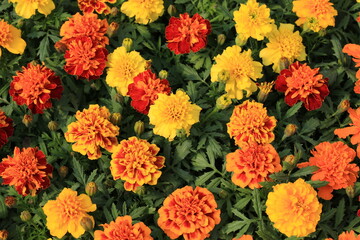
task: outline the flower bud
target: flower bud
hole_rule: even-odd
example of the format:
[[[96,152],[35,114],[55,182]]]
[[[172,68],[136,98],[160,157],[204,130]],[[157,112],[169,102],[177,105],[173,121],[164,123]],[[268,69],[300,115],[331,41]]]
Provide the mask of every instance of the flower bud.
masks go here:
[[[257,97],[258,102],[263,103],[265,102],[269,94],[272,90],[272,88],[275,83],[275,81],[271,81],[273,82],[263,82],[259,84],[258,85],[259,91]]]
[[[96,193],[98,189],[98,188],[95,182],[90,182],[86,184],[85,190],[86,194],[90,196],[90,197],[96,194]]]
[[[90,231],[94,228],[94,224],[93,220],[89,217],[82,217],[80,221],[80,225],[86,230],[84,231]]]
[[[297,126],[294,124],[288,124],[285,129],[284,131],[284,135],[283,135],[282,139],[284,139],[293,135],[294,135],[297,129]]]
[[[288,58],[284,57],[281,57],[280,60],[280,65],[279,63],[280,69],[280,71],[284,69],[286,69],[290,66],[290,62]]]
[[[60,53],[65,53],[67,49],[67,45],[64,43],[60,41],[56,42],[54,46],[57,52]]]
[[[152,60],[146,60],[145,70],[147,70],[151,69],[152,64]]]
[[[349,198],[354,198],[355,194],[355,189],[354,185],[352,186],[347,186],[345,190],[346,190],[346,193]]]
[[[26,113],[23,117],[22,121],[25,126],[28,127],[33,120],[33,119],[32,115],[27,114]]]
[[[295,162],[295,156],[293,155],[288,155],[282,160],[285,162],[289,163],[290,164],[294,164]]]
[[[137,136],[139,136],[144,132],[145,126],[143,121],[140,120],[136,122],[135,121],[134,130]]]
[[[219,193],[219,196],[222,198],[227,198],[227,197],[229,194],[227,191],[223,190],[222,189]]]
[[[224,44],[226,39],[226,36],[223,34],[219,34],[217,37],[217,42],[219,46],[220,44],[220,46]]]
[[[110,11],[110,15],[113,16],[115,16],[119,13],[119,9],[116,7],[112,7]]]
[[[114,100],[119,103],[123,103],[124,102],[124,98],[121,94],[117,93],[116,93],[114,97]]]
[[[223,95],[218,98],[217,97],[216,104],[216,108],[221,109],[221,110],[225,109],[231,105],[232,103],[231,98],[227,95],[229,94],[223,94]]]
[[[141,196],[145,194],[146,190],[144,186],[138,186],[134,191],[137,195]]]
[[[130,52],[133,44],[133,40],[130,38],[124,38],[122,44],[123,48],[124,46],[126,50],[128,52]]]
[[[59,125],[58,124],[56,121],[50,121],[48,124],[48,126],[49,130],[53,131],[57,131]]]
[[[221,82],[227,82],[230,78],[230,73],[228,71],[224,70],[223,70],[219,72],[217,78],[218,76],[218,81]]]
[[[350,104],[349,100],[345,99],[343,99],[340,103],[337,108],[337,113],[341,113],[346,111],[350,108]]]
[[[170,16],[174,16],[176,14],[177,10],[175,6],[171,4],[171,6],[170,4],[167,10],[167,11]]]
[[[67,176],[68,172],[68,167],[66,166],[61,166],[58,170],[58,172],[61,178],[65,178]]]
[[[165,70],[161,70],[159,73],[159,78],[162,79],[167,79],[168,75],[168,72]]]
[[[122,117],[121,113],[112,113],[110,116],[110,122],[115,125],[119,125],[121,122]]]
[[[22,211],[20,215],[20,219],[25,222],[30,221],[32,217],[29,211],[25,210],[26,211]]]
[[[8,236],[8,234],[9,234],[7,230],[3,229],[4,230],[0,230],[0,240],[7,240]]]
[[[116,33],[119,27],[119,24],[115,22],[111,22],[108,27],[107,30],[107,34],[109,37],[110,39],[114,34],[115,33]]]
[[[11,208],[15,206],[17,202],[16,198],[12,196],[8,196],[6,197],[5,198],[5,205],[9,208]]]
[[[235,44],[240,47],[244,46],[246,43],[248,39],[249,38],[247,38],[242,34],[238,34],[236,38],[235,39]]]

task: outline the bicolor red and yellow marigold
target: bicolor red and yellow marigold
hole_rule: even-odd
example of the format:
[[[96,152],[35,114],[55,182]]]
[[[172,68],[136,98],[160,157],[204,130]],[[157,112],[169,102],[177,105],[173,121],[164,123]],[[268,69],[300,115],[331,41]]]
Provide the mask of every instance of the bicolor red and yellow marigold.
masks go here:
[[[163,206],[158,211],[159,217],[157,222],[159,226],[171,239],[175,239],[181,236],[183,236],[185,240],[203,240],[210,236],[209,232],[212,231],[216,224],[220,223],[220,211],[217,207],[217,204],[212,193],[205,188],[197,187],[194,189],[190,186],[186,186],[176,190],[164,200]]]
[[[2,147],[8,142],[8,138],[12,136],[14,131],[13,124],[13,120],[7,116],[5,114],[1,109],[0,111],[0,148]]]
[[[55,4],[54,4],[53,0],[9,0],[9,2],[11,2],[15,4],[15,10],[16,14],[22,17],[27,19],[36,14],[36,10],[40,13],[45,15],[46,16],[50,14],[55,8]]]
[[[270,219],[274,224],[273,226],[288,237],[294,236],[297,237],[306,237],[311,233],[315,232],[318,221],[319,222],[322,209],[322,204],[319,203],[316,192],[310,184],[306,183],[303,179],[299,178],[293,184],[292,182],[279,184],[273,187],[274,191],[269,193],[266,203],[266,213]]]
[[[352,60],[354,61],[355,65],[355,67],[360,67],[360,45],[356,44],[346,44],[342,50],[345,53],[353,57]],[[360,69],[358,69],[356,73],[356,75],[357,81],[355,82],[354,91],[355,93],[360,94]]]
[[[92,203],[91,199],[88,195],[84,194],[79,194],[75,191],[69,188],[64,188],[57,197],[56,200],[50,200],[44,205],[43,210],[46,216],[46,225],[49,230],[51,235],[61,239],[68,231],[74,238],[78,238],[85,233],[85,229],[81,226],[80,222],[83,217],[90,219],[94,226],[94,218],[87,213],[96,211],[96,205]]]
[[[131,18],[135,16],[135,22],[141,24],[147,24],[151,23],[155,21],[161,16],[163,15],[164,11],[164,4],[163,0],[127,0],[127,1],[123,3],[120,9],[122,13],[126,15]]]
[[[323,75],[319,73],[319,68],[311,69],[306,63],[302,64],[297,61],[289,66],[289,68],[282,70],[276,80],[275,85],[275,89],[281,92],[285,92],[285,102],[290,106],[292,106],[301,100],[304,104],[305,108],[309,111],[317,109],[321,107],[325,97],[329,95],[328,80],[327,78],[323,78]]]
[[[111,221],[108,225],[107,223],[99,225],[105,229],[102,231],[97,229],[94,233],[94,240],[108,240],[129,239],[150,240],[154,240],[151,236],[151,229],[144,224],[143,222],[139,222],[133,225],[131,216],[126,215],[122,217],[117,217],[115,221]]]
[[[51,99],[60,99],[63,89],[60,78],[56,76],[54,71],[50,69],[43,65],[30,63],[26,67],[22,66],[22,71],[17,71],[15,76],[13,76],[13,80],[10,85],[9,93],[12,97],[15,102],[19,105],[27,105],[30,110],[34,113],[38,113],[42,114],[44,109],[47,109],[52,107]]]
[[[52,175],[53,167],[47,163],[45,154],[37,148],[21,148],[15,147],[13,157],[7,155],[7,158],[3,158],[0,164],[0,175],[3,180],[3,185],[7,185],[14,186],[16,190],[20,195],[25,196],[29,195],[34,196],[41,190],[50,187],[50,178]]]
[[[81,153],[83,155],[87,155],[89,159],[93,160],[101,157],[102,155],[100,148],[104,148],[112,153],[114,147],[118,145],[118,141],[116,136],[119,134],[119,127],[113,125],[110,121],[110,114],[109,110],[105,107],[101,107],[96,104],[94,105],[90,105],[88,109],[84,109],[83,111],[77,111],[75,117],[78,120],[68,125],[68,130],[65,134],[66,141],[71,142],[75,142],[72,146],[73,151]]]
[[[112,3],[112,4],[116,3],[116,0],[78,0],[78,5],[80,10],[84,13],[92,13],[95,11],[99,14],[109,14],[110,12],[110,7],[105,3]]]
[[[206,46],[207,42],[207,37],[211,31],[211,26],[209,20],[203,18],[197,13],[190,17],[188,13],[183,13],[185,14],[180,14],[179,18],[171,17],[168,25],[165,29],[165,36],[167,40],[168,44],[167,43],[168,48],[176,54],[183,54],[193,52],[197,52]]]
[[[18,29],[4,21],[4,20],[0,19],[0,46],[5,48],[10,52],[16,54],[23,54],[24,51],[26,46],[26,42],[21,38],[21,30]],[[1,48],[0,47],[0,56],[1,58],[2,52]]]

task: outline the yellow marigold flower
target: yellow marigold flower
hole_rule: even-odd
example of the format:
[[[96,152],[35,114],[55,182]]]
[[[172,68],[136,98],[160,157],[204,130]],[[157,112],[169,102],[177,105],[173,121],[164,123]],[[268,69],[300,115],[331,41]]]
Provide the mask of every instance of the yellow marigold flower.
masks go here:
[[[270,220],[274,223],[274,227],[287,236],[305,237],[316,230],[316,226],[319,221],[322,210],[322,204],[319,203],[316,192],[310,184],[306,183],[303,179],[300,178],[293,183],[287,183],[279,184],[273,187],[274,191],[269,193],[266,203],[266,212]]]
[[[150,124],[156,125],[153,130],[155,134],[168,138],[169,141],[173,141],[176,135],[177,130],[184,130],[189,137],[191,126],[199,121],[199,117],[201,109],[197,104],[191,104],[189,96],[185,92],[181,90],[177,90],[176,94],[172,94],[169,96],[165,94],[159,93],[158,95],[158,99],[154,101],[154,105],[151,106],[148,115],[150,120]]]
[[[61,239],[68,231],[74,238],[78,238],[85,233],[85,230],[80,224],[81,219],[84,217],[90,218],[94,224],[94,218],[86,213],[89,212],[94,212],[96,209],[96,205],[92,203],[91,198],[85,194],[79,194],[75,191],[69,188],[64,188],[56,199],[57,200],[50,200],[44,205],[43,210],[46,216],[47,216],[46,221],[47,221],[46,225],[49,230],[51,235]]]
[[[113,125],[110,121],[110,114],[109,110],[105,107],[100,107],[96,104],[94,105],[90,105],[89,109],[85,109],[81,112],[77,110],[76,117],[77,121],[72,123],[68,126],[68,130],[65,134],[66,141],[71,142],[75,142],[72,147],[73,151],[81,153],[83,155],[87,155],[89,159],[93,160],[100,158],[102,154],[100,150],[100,147],[104,148],[112,153],[114,147],[119,143],[116,137],[119,133],[119,127]]]
[[[124,96],[126,96],[128,91],[128,85],[133,83],[133,78],[140,73],[145,71],[146,63],[146,59],[142,58],[139,52],[135,51],[127,52],[125,47],[122,46],[117,48],[114,52],[108,55],[108,67],[106,79],[107,84],[111,87],[116,87],[117,91]]]
[[[262,65],[260,62],[254,61],[251,55],[252,53],[250,49],[246,51],[242,51],[241,47],[235,45],[230,47],[227,47],[221,55],[217,55],[214,59],[216,62],[211,69],[211,81],[213,82],[220,81],[218,77],[220,72],[224,71],[228,72],[230,76],[226,80],[226,84],[225,89],[228,94],[230,98],[243,99],[243,91],[246,91],[246,97],[248,97],[257,90],[257,86],[254,81],[263,76],[262,71]]]
[[[0,46],[5,48],[12,53],[17,54],[21,54],[23,53],[26,46],[26,42],[21,38],[21,31],[4,21],[4,20],[0,19]],[[2,55],[2,52],[0,47],[0,56]]]
[[[55,5],[53,1],[51,0],[9,0],[9,2],[16,3],[15,10],[16,14],[22,17],[27,19],[34,15],[37,9],[39,13],[46,15],[45,16],[50,15],[51,11],[55,9]]]
[[[234,17],[236,32],[240,34],[246,38],[246,39],[250,37],[254,38],[258,40],[262,40],[272,31],[272,27],[274,20],[270,18],[270,9],[264,4],[260,5],[256,0],[248,0],[247,4],[241,4],[239,10],[234,12]]]
[[[227,125],[227,130],[230,136],[235,139],[235,144],[241,147],[245,147],[252,143],[256,143],[263,144],[270,143],[274,140],[275,136],[273,132],[276,125],[277,120],[272,116],[268,116],[267,110],[262,103],[247,100],[234,108],[230,121]]]
[[[337,10],[333,7],[333,3],[328,0],[294,0],[293,3],[293,7],[292,11],[300,18],[295,22],[298,26],[303,26],[304,29],[307,30],[309,29],[315,32],[319,32],[319,31],[328,27],[329,26],[335,26],[335,16],[337,16]]]
[[[280,24],[279,28],[274,27],[271,33],[268,35],[269,43],[266,44],[267,48],[260,50],[260,56],[263,60],[263,64],[266,66],[273,64],[273,69],[276,73],[280,73],[280,64],[283,58],[288,59],[290,64],[296,60],[302,61],[306,59],[305,47],[302,42],[302,38],[299,33],[299,31],[294,32],[294,25],[290,24]]]
[[[134,137],[131,137],[127,140],[122,140],[118,146],[113,151],[110,169],[114,180],[121,179],[125,181],[124,186],[127,191],[135,191],[140,186],[145,184],[156,185],[158,179],[161,175],[160,169],[164,167],[165,158],[162,156],[156,156],[160,149],[155,144],[151,144],[145,140]]]
[[[128,0],[127,2],[123,3],[120,10],[123,13],[129,17],[135,17],[135,22],[141,24],[146,24],[151,23],[157,20],[159,17],[163,15],[164,11],[164,4],[163,0]]]

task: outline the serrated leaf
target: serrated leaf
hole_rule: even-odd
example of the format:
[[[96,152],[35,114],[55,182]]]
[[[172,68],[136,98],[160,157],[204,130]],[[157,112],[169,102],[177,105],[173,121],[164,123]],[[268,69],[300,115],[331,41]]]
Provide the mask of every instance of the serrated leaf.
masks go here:
[[[211,172],[207,172],[200,176],[201,177],[196,178],[195,183],[196,186],[200,186],[202,185],[214,175],[216,173],[213,171],[209,171]]]
[[[178,64],[178,68],[180,69],[180,73],[181,73],[185,80],[196,80],[201,81],[202,79],[199,75],[196,70],[187,65],[182,64]]]
[[[262,221],[262,206],[260,196],[259,189],[254,189],[252,193],[253,195],[252,202],[253,200],[253,207],[257,215]]]
[[[228,234],[232,232],[238,231],[240,229],[245,225],[248,224],[244,221],[235,221],[230,223],[225,226],[225,233]]]
[[[87,180],[87,183],[92,182],[95,178],[97,173],[97,169],[93,170]]]
[[[242,213],[236,209],[234,208],[232,208],[232,213],[234,213],[234,215],[245,221],[247,221],[250,219],[248,218]]]
[[[134,220],[135,219],[141,217],[146,211],[147,213],[148,207],[138,207],[134,209],[130,214]]]
[[[300,108],[301,108],[302,104],[302,102],[299,102],[293,106],[286,112],[284,118],[282,119],[286,119],[289,118],[297,113]]]
[[[117,209],[116,205],[113,203],[112,202],[111,209],[111,214],[114,220],[115,219],[118,217],[119,213],[119,211]]]
[[[320,121],[318,119],[314,118],[311,118],[306,121],[305,122],[303,125],[302,130],[301,128],[301,133],[308,133],[312,132],[320,125]]]
[[[174,164],[178,163],[179,162],[185,158],[190,152],[190,151],[192,144],[191,140],[187,140],[178,145],[177,146],[175,150],[174,159]]]
[[[47,35],[40,41],[39,49],[37,55],[39,56],[40,60],[40,61],[44,61],[46,57],[50,56],[49,55],[49,39]]]
[[[315,181],[306,181],[306,183],[310,184],[313,188],[317,188],[322,187],[328,185],[329,182],[325,181],[321,181],[317,180]]]
[[[340,201],[336,211],[335,220],[335,227],[336,229],[343,220],[345,211],[345,201],[343,197]]]
[[[73,174],[78,181],[83,185],[85,186],[86,184],[86,176],[84,172],[84,170],[79,161],[74,157],[72,159],[74,174]]]
[[[295,172],[291,174],[291,177],[297,178],[299,177],[306,176],[311,174],[317,170],[320,169],[316,166],[309,166],[302,168]]]
[[[200,171],[210,166],[209,162],[208,162],[206,157],[204,153],[202,152],[199,153],[198,152],[192,160],[193,167],[195,171]]]

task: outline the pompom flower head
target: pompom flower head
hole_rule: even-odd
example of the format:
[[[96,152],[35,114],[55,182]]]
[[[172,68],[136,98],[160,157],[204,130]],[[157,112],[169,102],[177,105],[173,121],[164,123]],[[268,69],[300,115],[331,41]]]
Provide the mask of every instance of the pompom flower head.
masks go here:
[[[12,136],[14,131],[13,124],[13,120],[5,115],[5,114],[1,109],[0,111],[0,148],[5,145],[8,141],[8,138]]]
[[[360,45],[354,44],[346,44],[342,50],[345,53],[353,57],[352,60],[356,63],[355,66],[356,67],[360,67]],[[357,80],[355,84],[354,91],[355,93],[360,94],[360,69],[357,70],[356,75]]]
[[[313,157],[310,157],[309,162],[302,163],[298,164],[299,169],[300,168],[308,166],[315,166],[320,168],[314,172],[311,180],[329,181],[328,185],[319,188],[318,195],[322,198],[326,200],[330,200],[333,196],[332,191],[348,187],[349,186],[353,186],[356,181],[358,176],[359,168],[355,163],[350,164],[354,159],[356,155],[355,151],[342,142],[337,142],[332,143],[328,142],[323,142],[317,145],[314,150],[311,151]]]
[[[55,72],[43,65],[29,63],[26,67],[22,67],[22,71],[16,72],[16,76],[13,76],[13,80],[10,85],[9,93],[12,97],[15,102],[19,105],[27,105],[30,110],[34,113],[43,113],[43,109],[47,109],[52,107],[51,99],[60,99],[63,89],[60,78],[54,74]]]
[[[153,130],[155,134],[157,134],[166,138],[170,141],[173,141],[176,135],[177,130],[184,130],[187,136],[191,135],[190,134],[190,130],[193,124],[199,122],[199,118],[201,109],[198,105],[191,103],[189,96],[185,92],[181,90],[177,90],[176,94],[167,95],[162,93],[158,94],[158,98],[150,108],[148,116],[150,120],[150,124],[152,124],[155,126]]]
[[[141,73],[145,71],[146,63],[146,59],[142,58],[139,52],[135,51],[127,52],[125,47],[121,46],[114,50],[114,52],[108,55],[108,64],[107,62],[108,67],[107,71],[106,82],[110,87],[116,87],[117,90],[121,95],[126,96],[128,92],[128,85],[134,82],[134,77]]]
[[[165,36],[167,40],[168,44],[167,43],[168,48],[176,54],[181,54],[193,52],[197,52],[206,46],[207,42],[207,37],[211,31],[211,26],[208,20],[203,18],[197,13],[191,17],[186,13],[182,14],[181,13],[179,18],[171,17],[168,25],[165,30]]]
[[[69,142],[76,142],[72,146],[73,151],[81,153],[83,155],[87,155],[89,159],[93,160],[100,158],[102,154],[100,150],[100,147],[104,148],[112,153],[113,148],[119,143],[116,137],[119,133],[119,127],[113,125],[110,121],[110,114],[109,110],[105,107],[100,107],[96,104],[94,105],[90,105],[89,109],[85,109],[81,112],[82,111],[77,111],[75,116],[77,121],[72,123],[68,125],[68,130],[65,134],[65,139]]]
[[[338,236],[338,240],[360,240],[360,235],[356,235],[354,231],[352,229],[350,232],[346,231],[347,232],[344,232]],[[334,240],[331,238],[326,238],[328,239],[324,239],[327,240]]]
[[[49,230],[51,235],[61,239],[64,235],[68,232],[76,239],[85,233],[85,229],[80,225],[80,222],[83,217],[89,218],[94,225],[94,218],[86,212],[94,212],[96,209],[96,205],[92,203],[91,199],[88,195],[84,194],[79,194],[75,191],[69,188],[64,188],[55,200],[50,200],[44,205],[43,210],[46,216],[46,225]]]
[[[107,2],[111,3],[115,3],[117,1],[115,0],[78,0],[78,5],[80,10],[85,13],[92,13],[95,11],[99,14],[105,13],[103,14],[108,14],[110,13],[110,9],[108,5],[106,4]]]
[[[227,154],[226,159],[226,170],[234,172],[232,176],[232,182],[237,185],[243,188],[248,186],[252,189],[261,187],[260,182],[268,181],[268,175],[277,172],[281,171],[280,158],[277,152],[273,146],[269,144],[260,145],[256,143],[252,143],[247,146],[232,153]]]
[[[246,39],[250,37],[254,38],[258,40],[262,40],[272,31],[274,20],[270,18],[270,9],[264,4],[260,5],[256,0],[248,0],[246,4],[241,4],[239,10],[234,11],[234,17],[236,32],[242,36]]]
[[[322,209],[322,204],[319,203],[316,192],[310,184],[306,183],[303,179],[300,178],[293,183],[292,182],[279,184],[273,187],[274,191],[269,193],[266,203],[266,213],[271,221],[275,224],[273,226],[288,237],[294,236],[299,237],[305,237],[311,233],[315,232],[317,223],[319,222]]]
[[[158,97],[158,93],[163,93],[169,95],[171,90],[168,80],[162,79],[157,78],[155,74],[150,71],[152,70],[148,70],[141,73],[135,77],[133,83],[129,84],[128,89],[128,94],[132,100],[130,105],[137,111],[144,114],[148,114],[149,109],[150,107]]]
[[[123,13],[129,17],[135,17],[135,22],[141,24],[146,24],[151,23],[155,21],[161,16],[163,15],[164,11],[164,4],[163,0],[127,0],[127,1],[123,3],[120,10]]]
[[[16,14],[22,17],[27,19],[34,15],[35,15],[37,9],[39,13],[46,15],[44,16],[46,16],[50,14],[55,8],[54,2],[51,0],[9,0],[9,2],[15,3],[15,10]]]
[[[335,16],[337,16],[337,12],[332,3],[328,0],[294,0],[293,3],[293,7],[292,11],[296,13],[299,18],[296,22],[297,26],[302,26],[306,30],[311,30],[315,32],[319,32],[319,31],[328,27],[329,26],[335,26]]]
[[[276,73],[280,73],[280,63],[283,58],[288,59],[289,63],[293,63],[296,59],[302,61],[306,59],[305,47],[302,42],[302,38],[299,33],[299,31],[294,32],[294,25],[290,24],[280,24],[280,27],[278,29],[275,27],[268,36],[269,42],[265,45],[268,46],[260,51],[260,56],[263,60],[263,64],[266,66],[273,64],[273,69]]]
[[[94,240],[108,240],[129,239],[150,240],[154,240],[151,236],[151,229],[144,224],[143,222],[139,222],[133,225],[132,222],[132,217],[127,215],[122,217],[117,217],[115,221],[112,221],[108,224],[104,224],[100,225],[105,229],[102,231],[97,229],[94,234]]]
[[[185,240],[203,240],[210,236],[209,232],[212,231],[216,224],[220,223],[220,210],[217,209],[217,204],[212,193],[205,188],[197,187],[194,189],[190,186],[186,186],[176,190],[164,200],[163,206],[158,211],[159,215],[158,222],[157,222],[161,229],[172,239],[176,239],[182,235]]]
[[[50,179],[48,178],[52,176],[53,167],[51,165],[47,164],[46,157],[42,151],[35,148],[26,148],[20,149],[17,147],[14,148],[14,157],[8,156],[7,158],[3,158],[0,164],[0,175],[3,179],[3,185],[9,185],[14,186],[16,190],[20,195],[25,196],[30,195],[34,196],[42,189],[47,189],[50,185]]]
[[[301,100],[304,104],[305,108],[309,111],[317,109],[321,107],[325,97],[329,95],[328,83],[328,79],[323,77],[323,75],[319,73],[319,68],[312,69],[308,65],[297,62],[291,64],[288,69],[282,70],[275,83],[275,89],[281,92],[285,92],[285,102],[290,106],[292,106]]]
[[[221,81],[225,81],[225,89],[227,93],[230,98],[242,99],[244,96],[242,91],[246,91],[246,97],[248,97],[257,90],[257,86],[254,81],[263,76],[262,71],[262,65],[260,62],[254,61],[251,55],[252,54],[251,50],[243,51],[239,46],[236,45],[226,48],[222,54],[217,55],[214,59],[216,62],[211,69],[211,82]],[[227,75],[228,73],[228,77],[224,79],[219,78],[224,71]]]
[[[131,137],[127,140],[122,140],[119,145],[115,148],[111,158],[110,167],[111,173],[114,179],[114,180],[121,179],[125,181],[124,187],[128,191],[135,191],[137,187],[146,184],[155,185],[161,174],[160,169],[164,167],[165,158],[162,156],[156,156],[160,149],[155,144],[151,144],[145,140],[139,139],[135,137]]]
[[[241,147],[247,146],[248,144],[253,142],[261,144],[270,143],[276,138],[273,132],[276,125],[277,120],[272,116],[268,116],[267,110],[262,103],[247,100],[234,108],[230,121],[227,125],[227,130],[231,138],[234,138],[235,144]]]
[[[3,20],[0,19],[0,46],[5,48],[12,53],[17,54],[22,54],[24,51],[26,46],[26,42],[21,38],[21,31],[18,29],[9,24]],[[0,47],[0,58],[2,54],[2,51]]]

